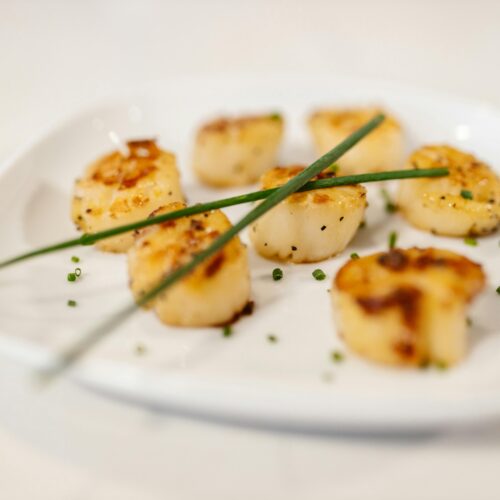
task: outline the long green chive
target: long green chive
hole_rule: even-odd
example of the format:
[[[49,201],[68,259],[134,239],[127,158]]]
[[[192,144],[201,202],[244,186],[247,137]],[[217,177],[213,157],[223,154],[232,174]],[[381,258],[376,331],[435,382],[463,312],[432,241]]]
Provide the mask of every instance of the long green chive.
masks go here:
[[[187,216],[203,213],[208,211],[265,199],[277,192],[279,188],[272,188],[195,205],[132,223],[119,226],[91,234],[84,234],[79,237],[36,249],[19,255],[0,262],[0,269],[19,262],[35,257],[73,247],[92,245],[98,241],[138,229]],[[297,190],[301,192],[332,187],[390,180],[426,177],[439,177],[448,175],[449,171],[445,168],[410,170],[402,170],[344,176],[322,179],[307,183]]]
[[[344,360],[344,356],[340,351],[336,350],[335,350],[331,352],[331,360],[336,363],[339,363],[343,361]]]
[[[461,197],[465,199],[472,200],[473,198],[473,193],[469,190],[462,189],[460,193]]]
[[[77,306],[77,302],[74,300],[68,300],[67,302],[67,306],[70,307],[75,307]]]
[[[283,277],[283,271],[279,268],[275,268],[272,272],[272,277],[274,281],[278,281],[282,279]]]
[[[334,162],[380,124],[384,119],[384,115],[377,115],[371,120],[296,176],[267,196],[265,200],[256,206],[234,225],[216,239],[205,249],[200,252],[189,262],[185,265],[176,269],[134,303],[119,311],[106,320],[95,329],[83,337],[64,353],[59,364],[44,373],[44,381],[48,382],[75,362],[97,342],[107,335],[127,318],[136,311],[137,307],[148,303],[159,294],[193,271],[198,265],[219,251],[241,231],[287,197],[301,188],[313,177],[317,175]]]
[[[312,273],[312,275],[316,280],[321,281],[325,279],[326,278],[326,274],[320,269],[315,269]]]
[[[222,332],[224,337],[228,337],[232,335],[233,332],[232,327],[231,325],[225,325],[223,328],[223,332]]]
[[[471,237],[467,237],[465,238],[464,239],[464,243],[470,246],[477,246],[478,244],[477,240],[475,238]]]
[[[388,243],[390,249],[394,249],[396,246],[398,234],[394,231],[393,231],[389,234]]]
[[[397,211],[397,206],[392,200],[387,190],[382,188],[380,192],[385,202],[385,209],[387,213],[393,213]]]

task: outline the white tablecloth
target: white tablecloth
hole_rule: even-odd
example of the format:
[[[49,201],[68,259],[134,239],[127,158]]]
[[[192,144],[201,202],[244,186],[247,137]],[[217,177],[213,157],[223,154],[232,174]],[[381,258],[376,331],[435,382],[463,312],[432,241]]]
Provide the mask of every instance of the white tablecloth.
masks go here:
[[[130,1],[27,1],[0,0],[0,162],[55,119],[91,98],[111,93],[112,89],[181,74],[232,72],[329,71],[341,74],[401,80],[500,104],[498,51],[500,46],[500,3],[493,0],[458,1],[297,1],[253,0],[249,2],[186,0],[176,2]],[[382,499],[499,499],[500,424],[486,428],[415,437],[312,435],[273,432],[205,422],[177,415],[161,414],[108,399],[63,381],[44,394],[33,390],[28,369],[0,358],[0,499],[78,500],[241,499]]]

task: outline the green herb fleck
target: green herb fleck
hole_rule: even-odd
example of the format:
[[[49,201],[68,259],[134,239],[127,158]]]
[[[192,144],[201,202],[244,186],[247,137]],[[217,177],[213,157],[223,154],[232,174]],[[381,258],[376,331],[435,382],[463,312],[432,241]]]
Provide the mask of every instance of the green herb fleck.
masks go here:
[[[138,343],[135,348],[135,353],[140,356],[144,355],[145,354],[147,349],[146,348],[144,344]]]
[[[354,252],[352,253],[351,253],[350,257],[352,260],[356,260],[360,258],[358,253]]]
[[[67,302],[67,306],[70,307],[75,307],[77,306],[77,302],[74,300],[68,300]]]
[[[267,340],[271,343],[275,343],[279,340],[278,339],[275,335],[271,334],[270,333],[267,337]]]
[[[363,220],[359,225],[359,229],[362,229],[366,227],[366,221]]]
[[[315,269],[312,273],[312,275],[316,280],[321,281],[325,279],[326,278],[326,274],[320,269]]]
[[[472,326],[473,323],[472,318],[468,317],[466,319],[467,326],[470,326],[468,327]]]
[[[464,239],[464,243],[470,246],[477,246],[478,244],[477,240],[475,238],[471,237],[467,237],[465,238]]]
[[[442,361],[437,361],[435,364],[435,368],[441,371],[444,371],[448,369],[448,365],[446,362]]]
[[[70,283],[71,282],[77,281],[76,280],[77,277],[75,273],[68,273],[67,275],[67,279]]]
[[[279,113],[276,112],[269,115],[269,117],[270,119],[280,121],[282,120],[282,115]]]
[[[336,174],[339,170],[340,167],[339,166],[337,163],[334,163],[328,167],[327,170],[331,172]]]
[[[397,241],[398,237],[397,233],[394,231],[393,231],[389,234],[388,243],[390,249],[394,249],[396,246]]]
[[[500,295],[500,287],[499,285],[496,289],[496,293]]]
[[[231,325],[225,325],[223,328],[223,336],[225,337],[229,337],[233,334],[233,330]]]
[[[337,350],[333,350],[335,351],[332,351],[330,356],[332,361],[335,363],[339,363],[343,361],[344,359],[344,354]]]
[[[282,269],[278,268],[274,268],[272,272],[272,277],[274,281],[278,281],[282,279],[283,277],[283,273]]]
[[[460,193],[461,197],[465,199],[471,200],[473,199],[473,195],[471,191],[469,190],[462,189]]]
[[[80,262],[80,258],[77,256],[73,256],[72,255],[71,260],[74,263],[78,263]]]
[[[385,189],[381,189],[381,194],[385,202],[385,209],[387,213],[393,213],[397,211],[397,206],[392,200],[387,190]]]

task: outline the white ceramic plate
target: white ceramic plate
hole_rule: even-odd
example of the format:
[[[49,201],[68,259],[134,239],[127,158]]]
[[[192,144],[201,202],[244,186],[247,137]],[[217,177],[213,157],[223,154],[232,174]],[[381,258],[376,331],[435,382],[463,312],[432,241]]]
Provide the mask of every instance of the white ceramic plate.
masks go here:
[[[494,290],[500,283],[499,235],[481,239],[478,247],[467,246],[459,239],[436,237],[409,227],[396,215],[388,217],[383,211],[378,186],[370,185],[367,223],[344,254],[319,265],[283,266],[285,278],[274,283],[270,276],[275,264],[260,258],[250,249],[255,313],[237,322],[232,338],[223,338],[220,329],[181,329],[162,326],[151,313],[141,311],[97,346],[71,375],[101,390],[155,406],[254,423],[315,429],[360,430],[417,430],[478,422],[500,417],[500,300]],[[223,112],[283,111],[287,121],[287,132],[280,163],[310,162],[314,157],[304,120],[308,112],[320,105],[379,103],[393,111],[402,121],[408,133],[408,150],[424,143],[450,143],[471,151],[496,166],[500,160],[500,113],[486,106],[382,82],[348,80],[331,77],[278,77],[265,79],[237,78],[173,80],[140,88],[77,113],[4,165],[0,172],[0,257],[76,235],[68,216],[72,184],[88,162],[112,148],[108,135],[110,129],[124,138],[158,136],[161,146],[178,153],[184,186],[191,202],[207,201],[229,193],[200,187],[190,172],[189,156],[194,130],[201,121]],[[361,255],[385,248],[389,231],[397,229],[401,246],[435,246],[455,250],[483,264],[489,278],[488,288],[472,307],[471,347],[465,363],[448,372],[390,369],[370,364],[347,352],[334,330],[328,290],[336,270],[354,250]],[[0,350],[38,367],[52,364],[60,351],[107,316],[130,301],[124,257],[99,253],[91,248],[80,248],[33,260],[0,272]],[[84,277],[77,283],[68,283],[65,275],[75,267],[69,259],[74,253],[80,257]],[[346,352],[345,363],[332,364],[329,353],[335,348]],[[328,281],[318,282],[311,277],[311,270],[320,266],[328,275]],[[251,207],[243,206],[227,211],[233,221]],[[78,308],[67,308],[67,299],[78,300]],[[266,339],[271,332],[280,339],[274,345]],[[137,344],[145,345],[145,355],[136,354]]]

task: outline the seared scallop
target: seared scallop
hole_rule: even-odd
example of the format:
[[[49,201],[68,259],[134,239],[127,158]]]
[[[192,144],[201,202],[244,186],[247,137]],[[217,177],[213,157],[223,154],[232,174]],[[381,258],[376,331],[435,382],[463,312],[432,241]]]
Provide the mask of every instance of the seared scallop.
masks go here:
[[[275,165],[278,151],[283,133],[283,118],[277,114],[272,115],[252,116],[237,118],[221,118],[206,124],[198,131],[194,150],[193,165],[195,172],[201,181],[212,186],[222,187],[246,185],[256,182],[264,172]]]
[[[265,214],[250,227],[250,238],[258,253],[266,258],[299,263],[320,261],[341,252],[353,237],[363,219],[366,203],[366,189],[359,185],[351,185],[295,193]],[[263,190],[278,187],[304,170],[304,166],[292,166],[290,167],[277,167],[264,174],[261,181]],[[335,174],[326,172],[319,177],[329,177]]]
[[[249,269],[246,249],[236,236],[216,254],[195,268],[193,272],[159,295],[147,305],[152,308],[163,323],[171,325],[200,327],[227,324],[237,318],[249,303],[250,289]],[[206,213],[182,218],[141,229],[136,235],[136,241],[128,253],[128,265],[131,289],[137,301],[171,272],[190,261],[194,256],[205,249],[221,234],[232,226],[223,211],[215,210]],[[179,203],[174,203],[156,211],[154,215],[180,209],[186,205]]]
[[[484,287],[485,279],[481,266],[460,255],[447,250],[410,248],[406,249],[394,249],[386,253],[378,253],[347,262],[338,272],[334,280],[333,301],[335,317],[338,323],[340,334],[350,348],[367,359],[390,365],[423,365],[430,363],[451,366],[462,360],[466,352],[467,307],[470,302]]]
[[[386,117],[383,123],[337,161],[340,171],[343,175],[390,170],[400,168],[404,161],[404,139],[401,126],[396,119],[380,109],[369,107],[365,108],[339,108],[318,110],[309,117],[309,125],[318,155],[323,155],[376,115],[383,112]]]
[[[400,185],[397,202],[402,214],[412,225],[436,234],[452,236],[476,236],[490,233],[496,229],[500,222],[500,180],[490,167],[470,154],[448,146],[427,146],[418,150],[411,155],[408,162],[408,168],[420,169],[445,167],[449,169],[449,175],[445,177],[416,179],[400,181]]]
[[[72,204],[72,218],[79,229],[86,233],[94,233],[143,219],[160,206],[176,201],[184,201],[174,154],[159,149],[154,140],[142,140],[127,142],[128,153],[124,154],[118,151],[113,152],[97,160],[88,167],[83,177],[75,181],[74,194]],[[96,244],[101,250],[115,252],[125,252],[133,243],[133,233],[126,233],[100,241]]]

